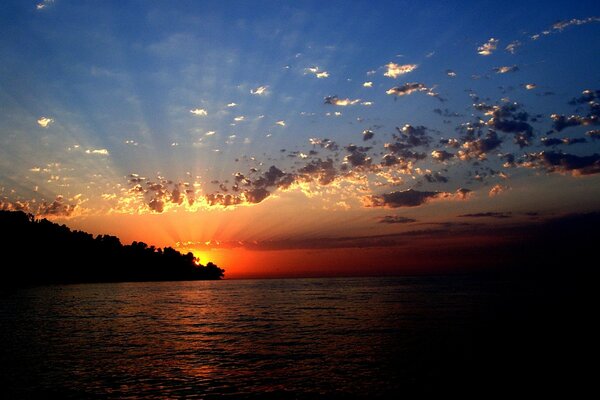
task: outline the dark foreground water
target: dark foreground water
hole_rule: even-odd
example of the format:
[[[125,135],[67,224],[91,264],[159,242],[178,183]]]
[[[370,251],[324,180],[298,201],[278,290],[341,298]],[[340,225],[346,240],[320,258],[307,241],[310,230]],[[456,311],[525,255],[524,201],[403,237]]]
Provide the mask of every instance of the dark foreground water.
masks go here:
[[[578,346],[564,343],[573,339],[562,335],[578,327],[564,327],[571,322],[561,305],[533,285],[497,279],[456,276],[452,277],[259,280],[64,285],[0,291],[1,390],[5,398],[43,398],[55,393],[63,398],[355,398],[395,398],[410,394],[449,393],[479,394],[484,398],[500,392],[510,394],[549,392],[578,383],[567,373],[577,367],[580,354],[569,353]]]

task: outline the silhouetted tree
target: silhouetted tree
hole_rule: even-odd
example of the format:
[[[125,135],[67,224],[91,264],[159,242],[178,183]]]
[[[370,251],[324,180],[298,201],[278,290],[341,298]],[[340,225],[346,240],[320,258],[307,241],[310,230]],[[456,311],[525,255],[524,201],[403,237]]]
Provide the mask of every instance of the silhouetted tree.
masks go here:
[[[107,235],[99,235],[94,238],[91,234],[80,231],[72,231],[66,226],[53,223],[45,219],[36,219],[32,214],[0,210],[0,253],[4,258],[0,272],[0,281],[7,286],[16,283],[34,284],[48,283],[103,282],[130,281],[187,280],[215,280],[223,278],[224,270],[209,262],[206,266],[196,264],[197,260],[192,253],[183,254],[170,247],[162,249],[135,241],[130,245],[122,245],[118,237]]]

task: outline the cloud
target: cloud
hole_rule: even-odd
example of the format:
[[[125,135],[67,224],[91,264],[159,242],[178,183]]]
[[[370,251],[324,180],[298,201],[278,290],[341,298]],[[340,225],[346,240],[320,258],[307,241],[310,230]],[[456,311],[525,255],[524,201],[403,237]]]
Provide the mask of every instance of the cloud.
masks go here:
[[[511,213],[497,212],[482,212],[480,213],[475,213],[459,215],[459,217],[476,218],[490,218],[503,219],[510,218],[512,217]]]
[[[275,124],[280,126],[285,127],[286,125],[285,121],[283,120],[278,120],[280,121],[276,121]]]
[[[385,94],[391,95],[402,96],[409,95],[415,92],[420,91],[428,91],[429,89],[422,83],[406,83],[403,85],[394,87],[387,90]]]
[[[63,196],[59,195],[52,203],[42,202],[38,207],[36,211],[36,215],[43,216],[66,217],[71,216],[77,207],[77,204],[68,204],[65,200]]]
[[[512,72],[516,72],[519,70],[518,66],[514,65],[512,66],[504,66],[492,68],[494,69],[492,70],[498,74],[503,74]]]
[[[591,137],[593,139],[600,139],[600,130],[590,130],[586,132],[586,135]]]
[[[108,150],[103,148],[104,149],[88,149],[84,152],[87,154],[102,155],[109,155],[109,151]]]
[[[36,10],[40,11],[46,8],[54,3],[54,0],[44,0],[41,2],[36,4]]]
[[[267,95],[268,93],[268,86],[260,86],[258,87],[250,90],[250,93],[254,95]]]
[[[367,166],[371,164],[371,157],[367,156],[367,152],[372,148],[368,147],[363,147],[354,145],[349,145],[344,148],[351,154],[345,156],[344,161],[349,163],[355,167],[363,166]]]
[[[230,103],[229,104],[228,102],[227,107],[231,108],[232,107],[236,107],[237,105],[237,103],[233,102]]]
[[[471,195],[472,197],[472,190],[465,188],[460,188],[456,190],[456,197],[461,200],[467,200]]]
[[[573,115],[566,117],[563,115],[556,114],[552,114],[551,118],[553,121],[553,128],[557,133],[569,127],[582,126],[595,125],[599,123],[598,115],[591,115],[585,116]]]
[[[329,77],[329,73],[326,71],[321,71],[319,67],[313,66],[314,67],[305,68],[305,70],[304,74],[311,74],[320,79]]]
[[[363,83],[362,86],[366,88],[372,88],[373,86],[373,82],[371,81],[367,81]]]
[[[446,151],[444,150],[433,150],[431,153],[432,158],[439,161],[443,162],[448,160],[454,157],[454,154]]]
[[[373,138],[375,134],[374,133],[374,132],[368,129],[364,129],[362,133],[363,137],[363,141],[367,141]]]
[[[337,106],[343,106],[354,105],[360,102],[360,99],[356,99],[352,100],[347,98],[343,99],[341,99],[336,95],[332,96],[328,96],[324,98],[324,104],[329,104]]]
[[[547,147],[561,145],[572,145],[581,143],[585,143],[588,141],[584,138],[561,138],[563,139],[555,138],[547,138],[545,137],[541,139],[542,144]]]
[[[546,152],[531,153],[526,156],[526,160],[519,165],[526,167],[543,168],[548,172],[569,173],[574,176],[585,175],[590,175],[600,173],[600,155],[595,153],[588,156],[580,156],[559,152],[550,151]]]
[[[191,113],[197,116],[206,116],[208,115],[206,110],[201,108],[198,108],[190,110]]]
[[[409,73],[415,70],[419,66],[416,64],[409,64],[401,65],[391,62],[384,66],[387,70],[383,75],[394,79],[401,75]]]
[[[55,121],[54,120],[54,119],[47,117],[43,117],[42,115],[37,121],[37,122],[42,128],[46,128]]]
[[[524,85],[525,89],[530,90],[536,89],[537,85],[533,83],[529,83]]]
[[[487,158],[487,153],[495,149],[500,146],[502,142],[495,131],[489,131],[486,135],[486,137],[464,142],[457,154],[458,158],[463,161],[468,161],[472,159],[483,160]]]
[[[457,73],[454,71],[449,69],[445,71],[446,75],[449,77],[453,78],[457,76]]]
[[[395,216],[390,215],[379,218],[379,223],[390,224],[405,224],[414,222],[418,221],[416,219],[404,217],[402,216]]]
[[[488,41],[477,48],[477,53],[481,55],[487,56],[492,54],[497,48],[498,43],[499,45],[499,40],[492,38],[491,37]]]
[[[505,51],[506,51],[512,54],[515,54],[517,48],[521,46],[522,44],[520,41],[516,40],[510,43],[505,47]]]
[[[320,185],[327,185],[335,180],[337,173],[332,159],[323,160],[319,158],[320,159],[314,159],[309,162],[303,167],[298,170],[299,175],[298,179],[308,181],[316,180]]]
[[[446,183],[450,180],[449,179],[438,172],[433,172],[435,173],[427,173],[423,176],[427,182],[432,183]]]
[[[490,189],[488,194],[490,198],[498,195],[508,190],[510,188],[508,187],[503,185],[497,184]]]
[[[412,207],[419,206],[435,198],[447,196],[449,193],[433,191],[419,191],[412,189],[401,191],[396,191],[379,195],[375,195],[367,196],[364,200],[365,207],[384,207],[389,208]]]
[[[237,122],[241,122],[245,120],[245,116],[238,116],[234,118],[234,121]]]
[[[529,113],[521,111],[521,105],[516,103],[509,103],[498,106],[499,105],[490,106],[483,103],[473,105],[476,110],[483,111],[488,116],[492,116],[486,123],[487,126],[500,131],[514,134],[514,143],[519,145],[521,148],[530,145],[530,140],[533,136],[533,127],[527,122],[529,119]]]

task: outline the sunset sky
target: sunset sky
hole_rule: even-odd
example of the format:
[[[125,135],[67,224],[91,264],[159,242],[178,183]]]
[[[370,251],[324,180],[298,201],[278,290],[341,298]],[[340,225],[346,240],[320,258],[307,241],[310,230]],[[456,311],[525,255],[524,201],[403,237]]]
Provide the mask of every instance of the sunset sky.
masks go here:
[[[497,248],[503,240],[514,240],[521,228],[566,215],[600,211],[600,1],[474,1],[449,4],[441,1],[131,1],[5,0],[0,3],[0,209],[23,210],[84,231],[117,235],[126,244],[134,240],[194,252],[203,262],[212,261],[226,270],[226,277],[388,274],[409,271],[477,268],[481,263],[473,247]]]

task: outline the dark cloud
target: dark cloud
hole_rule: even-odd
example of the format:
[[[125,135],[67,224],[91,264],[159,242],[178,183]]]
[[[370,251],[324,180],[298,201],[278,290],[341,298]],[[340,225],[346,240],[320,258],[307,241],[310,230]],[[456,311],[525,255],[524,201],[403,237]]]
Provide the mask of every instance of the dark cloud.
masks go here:
[[[395,216],[390,215],[379,218],[378,222],[380,223],[391,224],[403,224],[416,222],[416,219],[404,217],[402,216]]]
[[[433,172],[435,173],[428,173],[423,176],[425,180],[430,183],[446,183],[450,180],[448,178],[442,175],[438,172]]]
[[[596,100],[600,100],[600,90],[595,90],[585,89],[579,97],[576,97],[572,99],[569,103],[570,105],[587,104]]]
[[[411,189],[401,191],[397,191],[380,195],[373,195],[368,197],[366,203],[366,207],[386,207],[390,208],[409,207],[414,207],[419,206],[434,198],[447,195],[447,193],[441,192],[418,191]]]
[[[549,172],[570,173],[574,175],[588,175],[600,173],[600,154],[595,154],[587,156],[579,156],[570,154],[555,152],[547,152],[531,153],[526,156],[526,161],[521,164],[524,166],[542,168]]]
[[[564,138],[560,139],[556,138],[542,138],[541,141],[543,145],[547,147],[561,145],[570,145],[582,143],[586,143],[588,141],[584,138]]]
[[[261,202],[265,199],[270,195],[270,192],[264,188],[263,187],[259,187],[251,190],[245,191],[245,196],[248,203],[256,204]]]
[[[566,117],[563,115],[556,114],[552,114],[551,118],[553,121],[553,130],[559,132],[570,127],[580,126],[595,125],[599,123],[598,116],[594,115],[582,116],[577,115],[573,115]]]
[[[367,166],[371,164],[371,157],[368,156],[367,153],[372,147],[364,147],[353,145],[352,144],[344,148],[350,153],[344,159],[345,161],[350,163],[351,165],[356,167],[361,166]]]
[[[217,193],[215,194],[209,194],[205,196],[207,203],[211,206],[221,205],[226,207],[231,206],[242,204],[243,200],[239,196],[228,194],[223,194]]]
[[[593,139],[600,139],[600,130],[591,130],[586,132],[586,135],[591,137]]]
[[[501,145],[502,141],[494,131],[489,131],[484,138],[480,138],[475,140],[467,141],[463,144],[457,155],[460,160],[467,161],[473,159],[481,160],[486,158],[488,152],[497,148]]]
[[[319,138],[311,138],[308,142],[314,146],[319,146],[322,148],[332,151],[336,151],[340,148],[339,147],[336,142],[326,138],[321,139]]]
[[[36,214],[42,216],[62,216],[67,217],[72,215],[75,210],[77,206],[72,204],[68,204],[65,200],[63,196],[57,196],[55,200],[50,203],[46,202],[42,202],[36,210]]]
[[[510,218],[512,217],[511,213],[497,212],[483,212],[481,213],[475,213],[459,215],[459,217],[478,218],[492,218],[503,219]]]
[[[323,185],[327,185],[335,180],[337,173],[336,169],[335,169],[333,160],[328,158],[327,160],[318,159],[312,160],[303,167],[298,170],[299,177],[298,178],[305,181],[310,181],[314,180]]]
[[[465,115],[455,112],[453,112],[446,108],[444,109],[437,108],[432,111],[435,113],[441,115],[441,116],[450,118],[453,117],[462,117]]]
[[[600,103],[597,102],[600,98],[600,90],[588,90],[582,91],[582,95],[571,100],[569,104],[573,105],[586,104],[588,107],[588,112],[586,116],[572,115],[568,117],[560,114],[552,114],[551,118],[553,121],[553,129],[558,132],[559,132],[569,127],[579,126],[596,125],[600,122]]]
[[[374,132],[370,130],[367,129],[362,132],[363,137],[363,141],[367,141],[373,138],[374,136]]]

